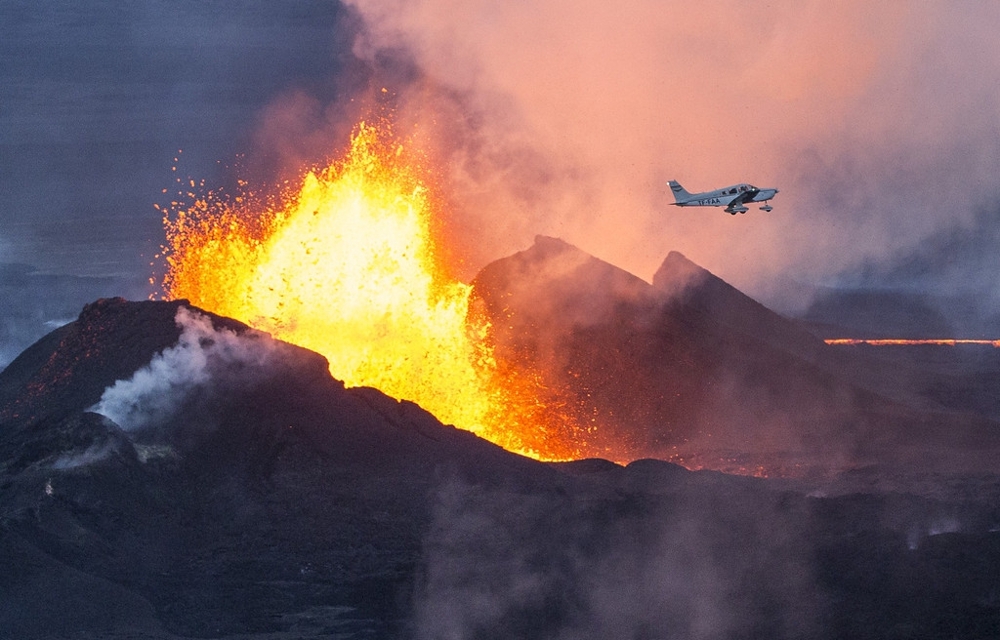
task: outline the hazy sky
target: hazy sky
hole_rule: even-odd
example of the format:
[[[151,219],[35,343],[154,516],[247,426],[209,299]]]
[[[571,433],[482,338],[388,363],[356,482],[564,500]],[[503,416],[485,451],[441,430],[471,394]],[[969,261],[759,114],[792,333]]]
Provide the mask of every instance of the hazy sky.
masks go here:
[[[401,129],[420,132],[422,145],[438,158],[452,207],[447,213],[460,240],[469,278],[486,262],[526,247],[537,233],[558,236],[649,281],[665,254],[675,249],[755,296],[777,301],[788,281],[831,283],[865,277],[932,288],[961,286],[989,300],[1000,299],[996,243],[1000,236],[1000,3],[806,0],[677,2],[666,0],[494,2],[475,0],[317,0],[302,2],[155,0],[140,3],[7,0],[0,9],[0,263],[22,263],[61,282],[66,311],[27,314],[35,324],[69,312],[95,293],[144,297],[152,258],[163,238],[158,214],[152,207],[179,174],[221,185],[240,171],[267,179],[342,148],[363,104],[384,86],[397,103]],[[771,211],[731,216],[718,209],[675,209],[666,181],[672,178],[697,191],[744,181],[782,189]],[[55,294],[20,270],[18,283],[0,278],[9,305]]]
[[[162,238],[158,214],[151,205],[162,200],[161,189],[173,187],[175,164],[183,175],[220,181],[225,173],[218,163],[230,167],[248,148],[263,109],[281,93],[303,86],[323,100],[334,92],[343,48],[337,46],[337,25],[343,9],[328,1],[278,3],[251,1],[225,3],[156,0],[134,3],[100,0],[83,4],[65,1],[27,2],[9,0],[0,5],[0,75],[0,262],[27,262],[57,273],[127,276],[146,269]]]
[[[369,32],[356,49],[362,54],[388,47],[406,47],[431,81],[461,93],[463,103],[480,110],[474,162],[507,163],[507,155],[529,147],[547,160],[543,183],[515,204],[490,195],[474,199],[489,220],[515,217],[515,245],[528,227],[558,235],[647,279],[669,249],[676,249],[743,288],[763,292],[778,276],[822,281],[866,261],[890,258],[940,231],[979,224],[984,211],[997,211],[1000,140],[1000,4],[980,2],[947,2],[780,0],[764,3],[724,0],[706,2],[550,0],[532,3],[434,0],[349,0],[366,18]],[[673,177],[694,191],[745,181],[782,189],[773,212],[731,217],[716,210],[674,209],[666,181]],[[523,182],[531,177],[515,173],[510,190],[525,191]]]
[[[231,178],[240,156],[251,152],[267,106],[293,91],[306,91],[318,101],[331,104],[349,89],[350,42],[341,23],[347,12],[338,4],[324,0],[274,3],[252,0],[218,3],[195,0],[147,0],[137,3],[97,0],[91,2],[6,0],[0,4],[0,366],[55,325],[76,317],[83,304],[100,296],[120,295],[137,300],[149,295],[150,264],[164,238],[159,215],[152,204],[164,201],[163,189],[174,189],[176,176],[203,178],[213,186]]]

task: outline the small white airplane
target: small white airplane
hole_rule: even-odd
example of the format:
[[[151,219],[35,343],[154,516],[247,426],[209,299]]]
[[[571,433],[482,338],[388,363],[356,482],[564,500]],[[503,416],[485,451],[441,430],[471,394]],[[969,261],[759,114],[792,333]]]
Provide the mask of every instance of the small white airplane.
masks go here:
[[[778,189],[760,189],[748,184],[740,184],[708,192],[692,194],[685,190],[678,182],[671,180],[669,184],[674,194],[676,206],[726,206],[725,211],[733,215],[749,211],[744,205],[753,202],[765,202],[759,209],[768,212],[773,209],[767,202],[778,193]]]

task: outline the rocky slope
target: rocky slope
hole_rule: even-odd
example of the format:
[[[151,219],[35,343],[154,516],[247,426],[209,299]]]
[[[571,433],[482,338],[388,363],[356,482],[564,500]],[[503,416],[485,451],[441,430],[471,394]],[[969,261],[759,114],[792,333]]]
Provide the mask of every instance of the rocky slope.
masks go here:
[[[509,453],[466,432],[444,426],[413,403],[398,402],[372,389],[346,389],[329,375],[322,356],[259,335],[237,322],[191,311],[211,322],[211,333],[200,333],[188,352],[173,351],[189,330],[175,322],[179,310],[190,310],[184,302],[128,302],[118,299],[89,304],[77,320],[35,344],[0,374],[0,488],[0,530],[6,550],[5,596],[20,604],[0,611],[0,628],[30,630],[42,620],[59,620],[54,632],[72,630],[75,625],[163,627],[176,634],[221,635],[238,630],[289,627],[283,613],[319,607],[322,624],[348,609],[355,611],[335,625],[387,628],[409,589],[423,531],[430,524],[430,490],[448,476],[474,483],[550,484],[555,471]],[[103,391],[119,381],[139,381],[166,352],[183,375],[199,377],[188,363],[197,360],[209,374],[196,385],[145,383],[131,387],[133,407],[149,401],[165,415],[137,420],[135,412],[118,411],[129,423],[121,426],[94,410],[113,411],[100,403]],[[39,598],[30,585],[47,586],[58,580],[60,597]],[[116,608],[105,602],[120,598],[133,605]],[[100,601],[90,614],[90,595]],[[158,401],[176,395],[169,405]]]
[[[1000,633],[1000,480],[984,473],[921,474],[922,486],[897,484],[881,467],[854,470],[829,481],[767,480],[690,470],[662,461],[640,459],[624,467],[601,459],[548,465],[523,458],[441,423],[412,403],[399,402],[371,389],[347,389],[328,374],[324,358],[179,302],[127,302],[116,298],[87,305],[77,320],[37,342],[0,374],[0,637],[21,638],[462,638],[647,637],[696,638],[985,637]],[[548,243],[570,260],[559,289],[538,280],[551,308],[531,307],[538,315],[508,313],[509,327],[553,317],[572,318],[569,334],[536,330],[533,343],[510,339],[505,348],[542,360],[570,346],[570,362],[592,367],[598,356],[618,373],[596,379],[612,386],[636,371],[690,374],[682,381],[656,380],[704,401],[711,393],[699,387],[739,358],[796,363],[798,375],[818,370],[815,341],[798,331],[782,338],[783,322],[749,300],[724,302],[736,293],[719,284],[669,293],[632,278],[559,243]],[[517,259],[529,275],[553,257],[537,246]],[[599,397],[624,408],[646,389],[623,387]],[[578,269],[600,279],[612,296],[579,285]],[[698,404],[684,398],[661,403],[667,416]],[[513,293],[503,305],[485,297],[495,310],[518,310]],[[622,364],[598,348],[613,340]],[[692,271],[690,263],[672,255],[667,266]],[[646,359],[633,342],[661,350]],[[480,285],[505,272],[486,270]],[[792,382],[787,373],[761,385]],[[745,306],[726,320],[730,304]]]
[[[620,460],[653,457],[683,461],[690,465],[741,472],[783,473],[873,465],[910,465],[915,458],[938,468],[992,468],[1000,431],[992,421],[980,415],[935,410],[892,377],[901,375],[898,368],[887,376],[866,370],[870,363],[831,348],[796,323],[774,313],[679,254],[670,253],[649,284],[562,241],[540,236],[531,248],[486,266],[473,283],[494,326],[499,357],[538,370],[579,422],[596,426],[590,454]]]

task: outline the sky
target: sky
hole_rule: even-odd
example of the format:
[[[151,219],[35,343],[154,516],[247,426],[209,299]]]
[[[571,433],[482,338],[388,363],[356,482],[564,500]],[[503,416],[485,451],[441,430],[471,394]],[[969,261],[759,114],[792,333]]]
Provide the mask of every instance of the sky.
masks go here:
[[[995,178],[1000,161],[1000,44],[993,35],[1000,22],[1000,4],[976,2],[829,2],[791,0],[756,3],[728,0],[695,3],[634,0],[617,3],[559,0],[528,3],[450,2],[443,0],[351,0],[365,18],[368,30],[359,53],[400,46],[410,51],[431,82],[446,85],[482,116],[476,143],[486,148],[470,164],[490,155],[499,166],[526,147],[543,157],[545,185],[511,202],[489,196],[475,201],[490,220],[523,206],[518,221],[563,238],[648,280],[668,249],[676,249],[741,288],[766,297],[773,283],[787,278],[825,283],[864,264],[892,262],[934,235],[985,224],[1000,194]],[[732,217],[713,211],[672,209],[666,182],[673,177],[695,192],[741,182],[781,188],[773,213]],[[529,176],[518,176],[510,190],[522,189]]]
[[[273,183],[343,149],[350,130],[374,99],[389,96],[399,124],[436,162],[466,279],[489,261],[528,247],[536,234],[557,236],[648,281],[668,252],[675,249],[755,297],[782,310],[802,309],[815,286],[903,287],[939,296],[960,292],[989,314],[1000,308],[998,245],[1000,230],[1000,4],[968,1],[881,2],[800,0],[683,2],[667,0],[493,2],[482,0],[307,0],[302,2],[155,0],[140,3],[7,0],[0,7],[0,312],[0,367],[52,326],[74,317],[83,303],[105,294],[144,299],[163,235],[157,204],[180,176],[223,186],[242,176]],[[672,208],[669,178],[696,192],[740,182],[781,189],[771,211],[731,216],[718,209]]]

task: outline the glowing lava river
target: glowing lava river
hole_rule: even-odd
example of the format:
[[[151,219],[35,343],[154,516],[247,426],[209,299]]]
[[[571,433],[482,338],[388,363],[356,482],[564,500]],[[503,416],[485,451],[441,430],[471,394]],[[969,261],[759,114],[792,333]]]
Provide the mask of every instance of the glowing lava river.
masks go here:
[[[897,338],[877,339],[836,338],[824,340],[828,345],[843,346],[867,345],[872,346],[947,346],[970,345],[991,346],[1000,349],[1000,340],[976,339],[901,339]]]
[[[528,372],[500,372],[487,339],[489,323],[470,312],[471,286],[450,278],[435,243],[433,202],[416,158],[394,138],[388,125],[376,127],[362,123],[355,129],[347,156],[324,169],[307,172],[297,192],[278,198],[276,204],[253,207],[254,198],[188,194],[191,203],[174,202],[164,210],[166,271],[162,296],[171,299],[187,298],[198,307],[242,321],[277,338],[319,352],[329,360],[331,373],[349,386],[372,386],[396,398],[414,401],[445,422],[472,431],[512,451],[547,460],[574,458],[578,452],[562,420],[555,420],[537,403],[537,379]]]

